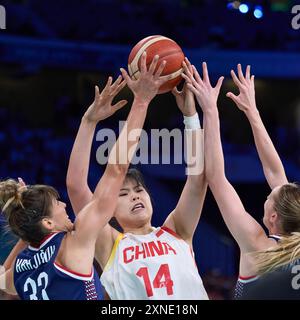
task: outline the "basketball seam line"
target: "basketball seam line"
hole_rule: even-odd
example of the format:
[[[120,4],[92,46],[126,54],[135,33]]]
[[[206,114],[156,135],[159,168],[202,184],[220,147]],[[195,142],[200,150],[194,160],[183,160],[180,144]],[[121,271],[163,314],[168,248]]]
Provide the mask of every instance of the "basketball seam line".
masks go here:
[[[175,50],[168,52],[162,56],[160,54],[159,56],[160,60],[162,57],[162,59],[167,56],[169,56],[167,57],[177,54],[175,53],[180,53],[183,51],[179,50]],[[128,64],[128,68],[130,65],[130,69],[132,70],[130,70],[133,76],[136,72],[138,72],[139,71],[138,66],[138,62],[136,66],[138,68],[135,71],[133,71],[132,64]]]

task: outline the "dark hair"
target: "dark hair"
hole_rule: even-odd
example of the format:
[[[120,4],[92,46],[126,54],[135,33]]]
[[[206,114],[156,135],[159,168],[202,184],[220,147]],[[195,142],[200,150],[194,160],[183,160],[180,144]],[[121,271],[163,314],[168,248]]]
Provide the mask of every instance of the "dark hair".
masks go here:
[[[143,175],[142,174],[138,169],[134,168],[129,168],[126,175],[125,181],[133,181],[137,183],[137,185],[141,185],[146,191],[149,195],[152,203],[153,201],[151,195],[144,181]],[[112,227],[116,229],[120,232],[123,232],[123,229],[115,217],[113,217],[109,222]]]
[[[134,181],[139,185],[141,185],[149,194],[149,191],[145,184],[144,179],[142,174],[138,169],[134,168],[130,168],[127,173],[126,176],[125,181],[128,180]]]
[[[45,185],[36,185],[21,187],[18,182],[12,179],[9,179],[4,181],[0,182],[0,207],[6,218],[9,226],[13,233],[25,241],[33,245],[38,245],[49,232],[42,226],[41,222],[43,218],[51,216],[52,199],[58,199],[59,195],[57,191],[53,187]]]

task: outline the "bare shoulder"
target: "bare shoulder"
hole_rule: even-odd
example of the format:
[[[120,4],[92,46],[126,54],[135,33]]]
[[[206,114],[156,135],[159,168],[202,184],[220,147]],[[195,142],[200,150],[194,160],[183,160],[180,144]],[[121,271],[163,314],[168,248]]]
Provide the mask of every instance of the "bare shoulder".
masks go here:
[[[269,237],[266,235],[267,236],[260,239],[258,239],[257,244],[257,251],[262,251],[267,250],[278,245],[278,241],[272,237]]]
[[[173,232],[177,233],[177,232],[173,216],[174,212],[174,209],[167,217],[163,224],[163,226],[168,228],[172,230]]]
[[[193,248],[193,237],[189,236],[185,236],[187,235],[179,230],[181,229],[176,228],[176,226],[174,220],[172,216],[172,211],[171,213],[167,218],[163,224],[162,227],[164,227],[168,229],[170,233],[176,237],[184,241],[192,248]]]
[[[251,277],[256,276],[257,271],[255,265],[255,259],[253,255],[251,253],[258,251],[263,251],[277,246],[278,245],[276,240],[275,239],[266,237],[258,242],[256,247],[255,250],[251,251],[247,251],[241,250],[240,261],[239,271],[239,275],[242,277]]]

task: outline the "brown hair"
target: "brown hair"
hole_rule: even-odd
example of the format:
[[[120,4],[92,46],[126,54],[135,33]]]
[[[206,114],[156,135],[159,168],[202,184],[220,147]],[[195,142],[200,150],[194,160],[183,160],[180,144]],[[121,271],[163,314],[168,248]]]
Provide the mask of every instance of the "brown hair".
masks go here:
[[[9,226],[13,233],[25,241],[33,245],[38,245],[49,232],[42,226],[41,222],[43,218],[52,216],[51,215],[52,200],[58,198],[58,192],[53,187],[45,185],[20,186],[18,182],[12,179],[10,179],[0,182],[0,207],[6,218]]]
[[[274,208],[279,217],[280,227],[280,233],[283,235],[279,241],[277,246],[264,251],[260,251],[253,254],[256,260],[256,265],[259,274],[263,274],[281,266],[286,265],[295,260],[300,258],[300,186],[295,183],[284,184],[279,190],[278,193],[274,198]]]

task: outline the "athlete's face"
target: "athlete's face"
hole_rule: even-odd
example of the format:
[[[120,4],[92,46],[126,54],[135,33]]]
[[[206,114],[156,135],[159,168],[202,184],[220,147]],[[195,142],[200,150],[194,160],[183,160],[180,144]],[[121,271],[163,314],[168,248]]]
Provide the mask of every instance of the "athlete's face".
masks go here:
[[[72,231],[73,227],[73,224],[69,218],[66,212],[65,207],[66,209],[66,204],[63,202],[56,199],[53,199],[52,204],[51,217],[44,219],[43,223],[46,227],[52,231]]]
[[[271,227],[277,224],[278,216],[274,208],[274,199],[277,195],[279,191],[280,187],[279,185],[278,187],[274,188],[267,198],[264,205],[264,214],[263,221],[264,225],[268,228],[269,232]]]
[[[120,191],[117,206],[114,215],[118,222],[125,231],[129,229],[141,228],[150,223],[153,211],[151,202],[150,197],[148,193],[143,187],[133,180],[126,180]]]

